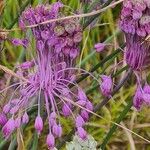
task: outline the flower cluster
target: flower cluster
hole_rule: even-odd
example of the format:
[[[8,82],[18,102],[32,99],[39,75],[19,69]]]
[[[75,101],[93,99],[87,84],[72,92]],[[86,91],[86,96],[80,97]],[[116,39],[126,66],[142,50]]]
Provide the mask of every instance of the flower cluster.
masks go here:
[[[140,73],[143,71],[148,67],[149,67],[150,61],[150,43],[144,39],[150,34],[150,10],[149,12],[150,6],[150,1],[148,0],[127,0],[123,2],[123,7],[121,13],[120,26],[123,31],[124,31],[126,39],[126,43],[125,56],[127,64],[132,68],[135,73],[137,77],[138,84],[137,87],[133,101],[134,107],[138,110],[140,109],[143,103],[149,104],[150,102],[150,98],[149,100],[150,94],[150,87],[147,83],[147,82],[143,84],[142,78],[143,77],[139,76],[139,71]]]
[[[121,29],[125,32],[126,40],[126,50],[125,55],[127,63],[135,70],[142,70],[149,66],[150,59],[150,50],[149,52],[150,44],[147,42],[143,40],[150,34],[150,10],[149,12],[150,5],[150,1],[148,0],[127,0],[125,1],[124,1],[122,10],[121,14],[120,25]]]
[[[89,113],[87,110],[93,111],[93,105],[88,99],[84,92],[75,81],[75,73],[76,68],[74,67],[76,58],[79,53],[79,44],[82,39],[82,30],[77,19],[75,20],[71,19],[67,20],[54,22],[45,24],[41,24],[40,23],[48,20],[57,18],[62,15],[61,10],[64,4],[58,2],[51,5],[52,6],[46,5],[48,6],[41,5],[34,8],[29,8],[23,12],[19,22],[20,27],[25,31],[25,26],[39,24],[38,26],[32,28],[32,33],[33,33],[36,45],[36,58],[30,61],[27,61],[17,67],[18,69],[17,74],[21,76],[27,80],[27,82],[22,81],[18,83],[17,90],[19,90],[19,97],[15,98],[12,96],[8,103],[4,106],[3,111],[0,116],[0,124],[3,126],[2,131],[5,137],[8,138],[15,129],[19,127],[23,124],[27,124],[29,121],[29,117],[27,112],[27,108],[33,103],[33,95],[38,97],[36,102],[38,106],[38,112],[37,116],[35,120],[35,128],[39,136],[43,130],[44,124],[41,113],[42,105],[44,102],[44,106],[47,113],[47,119],[49,127],[49,133],[46,142],[49,148],[52,149],[55,147],[55,139],[62,136],[62,127],[58,118],[61,116],[69,117],[68,116],[72,115],[75,121],[75,125],[77,130],[77,134],[80,138],[84,139],[88,136],[84,128],[85,123],[89,118]],[[21,45],[26,49],[31,42],[26,39],[13,39],[12,42],[15,46]],[[79,106],[79,112],[75,115],[73,112],[75,106]],[[71,83],[76,89],[72,90],[70,86]],[[41,95],[44,95],[44,99],[41,98]]]

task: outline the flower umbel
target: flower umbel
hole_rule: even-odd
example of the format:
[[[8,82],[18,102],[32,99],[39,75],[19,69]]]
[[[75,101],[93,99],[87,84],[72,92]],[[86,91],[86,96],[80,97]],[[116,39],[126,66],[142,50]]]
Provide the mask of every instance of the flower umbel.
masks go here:
[[[29,117],[26,110],[30,105],[33,96],[38,96],[37,104],[38,106],[38,112],[37,116],[35,120],[35,128],[38,134],[42,132],[44,124],[41,114],[41,101],[45,100],[44,101],[47,114],[48,123],[49,127],[49,133],[46,142],[49,148],[55,148],[55,138],[61,137],[63,132],[62,127],[59,121],[59,118],[61,115],[66,117],[72,115],[76,123],[77,133],[82,139],[86,139],[86,132],[83,128],[85,123],[89,117],[89,112],[80,108],[76,117],[73,113],[74,105],[75,102],[79,106],[85,107],[85,109],[93,110],[93,106],[86,96],[83,90],[74,81],[76,70],[74,67],[76,58],[79,53],[79,44],[82,39],[82,30],[79,24],[79,20],[75,19],[68,19],[70,20],[59,21],[42,25],[32,28],[32,33],[33,33],[36,45],[36,55],[37,57],[30,61],[25,62],[17,67],[18,69],[18,75],[22,76],[28,80],[28,82],[20,82],[20,84],[17,88],[19,89],[19,97],[17,101],[12,98],[5,106],[3,110],[4,113],[11,117],[5,125],[4,124],[3,130],[4,136],[7,137],[14,131],[14,129],[20,126],[20,124],[27,124],[29,121]],[[51,7],[42,5],[32,8],[31,7],[24,11],[20,19],[20,28],[25,30],[24,26],[30,25],[37,24],[44,21],[52,19],[57,18],[61,15],[61,8],[63,7],[63,3],[58,2],[51,5]],[[17,39],[13,39],[12,43],[17,46],[21,45],[26,49],[29,45],[30,41],[28,41]],[[69,84],[73,84],[77,89],[74,91],[70,88]],[[20,110],[25,110],[24,114],[18,115]],[[3,116],[1,123],[5,122],[5,118]],[[34,68],[34,72],[30,72],[30,68]],[[44,95],[44,99],[41,99],[41,94]],[[17,126],[17,121],[19,123]],[[9,127],[13,126],[13,128]]]

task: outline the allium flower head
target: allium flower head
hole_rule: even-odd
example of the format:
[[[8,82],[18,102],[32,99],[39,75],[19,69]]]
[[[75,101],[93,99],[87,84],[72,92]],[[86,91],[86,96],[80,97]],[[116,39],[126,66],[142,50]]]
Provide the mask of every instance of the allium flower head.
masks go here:
[[[149,48],[150,50],[150,44],[144,40],[150,33],[150,13],[149,8],[150,2],[147,0],[127,0],[123,2],[123,6],[121,14],[120,25],[121,29],[125,32],[126,40],[126,50],[125,55],[127,63],[135,70],[142,70],[149,66],[150,58],[150,53]]]
[[[28,107],[31,107],[32,97],[39,95],[36,102],[38,106],[38,114],[35,120],[35,128],[38,134],[42,132],[44,125],[41,113],[40,114],[41,106],[44,102],[44,107],[47,113],[47,118],[49,126],[49,133],[46,142],[49,148],[55,148],[55,138],[62,136],[63,130],[61,125],[58,120],[60,115],[65,117],[68,116],[73,115],[75,120],[78,135],[83,139],[85,139],[87,134],[83,128],[85,123],[89,117],[89,112],[81,107],[79,106],[84,106],[87,110],[93,111],[93,105],[88,99],[86,95],[80,87],[74,82],[76,77],[76,71],[75,64],[76,58],[79,53],[79,44],[82,39],[82,30],[79,23],[79,19],[69,19],[61,21],[53,22],[45,24],[40,24],[41,22],[57,18],[63,14],[62,8],[63,4],[59,2],[50,5],[40,5],[34,8],[29,8],[24,11],[20,19],[20,28],[25,32],[25,26],[39,24],[39,25],[31,29],[33,34],[36,46],[35,49],[36,57],[31,60],[25,62],[17,67],[18,69],[18,75],[21,76],[27,80],[27,82],[20,82],[18,89],[19,96],[17,101],[11,99],[5,106],[3,110],[5,114],[9,113],[8,117],[12,116],[15,121],[11,120],[8,121],[3,128],[4,135],[10,135],[14,128],[10,128],[13,124],[13,126],[20,127],[20,118],[21,120],[21,124],[28,123],[29,121],[29,117],[26,111]],[[15,46],[22,45],[26,49],[30,45],[31,41],[27,41],[19,39],[15,39],[11,41]],[[79,107],[76,117],[73,113],[74,106],[78,105]],[[70,88],[70,84],[76,85],[75,86],[74,90]],[[20,117],[19,110],[25,110]],[[42,95],[43,93],[44,99],[41,99],[40,95]],[[33,67],[35,71],[30,72]],[[19,122],[18,126],[14,124]]]
[[[126,39],[125,58],[127,63],[133,70],[136,74],[138,85],[138,87],[135,93],[133,101],[134,107],[139,110],[140,109],[142,104],[145,103],[150,104],[150,94],[145,91],[145,86],[143,89],[143,83],[140,82],[143,80],[140,75],[139,77],[139,72],[142,73],[150,66],[150,45],[149,41],[145,40],[146,38],[150,33],[150,1],[148,0],[125,0],[123,3],[123,7],[121,13],[120,26],[123,31],[124,31]]]

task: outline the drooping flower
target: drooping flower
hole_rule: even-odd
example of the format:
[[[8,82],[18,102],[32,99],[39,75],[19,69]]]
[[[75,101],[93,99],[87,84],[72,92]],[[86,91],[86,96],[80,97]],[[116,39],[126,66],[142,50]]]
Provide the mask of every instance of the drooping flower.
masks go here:
[[[111,77],[112,76],[101,75],[102,82],[100,86],[101,91],[104,96],[110,96],[112,89],[113,83]]]
[[[3,126],[6,124],[7,120],[7,118],[5,114],[3,113],[1,113],[0,116],[0,125]]]
[[[27,124],[29,121],[29,117],[26,110],[31,105],[32,97],[34,96],[43,94],[44,98],[44,107],[47,113],[47,117],[49,128],[49,133],[46,142],[49,148],[55,148],[55,138],[62,136],[62,127],[59,121],[59,115],[66,117],[72,115],[73,115],[78,135],[83,139],[85,139],[87,134],[84,128],[84,123],[88,120],[89,116],[89,111],[93,111],[93,105],[87,97],[82,89],[75,81],[76,77],[76,73],[78,68],[75,68],[75,62],[78,55],[80,51],[79,44],[82,39],[82,30],[79,23],[79,19],[70,19],[44,24],[41,23],[45,21],[58,18],[62,14],[61,10],[63,7],[63,3],[58,2],[51,5],[51,7],[42,5],[40,5],[34,8],[31,7],[26,9],[22,14],[19,25],[21,29],[26,30],[25,26],[38,24],[40,25],[31,28],[34,38],[36,47],[35,48],[36,57],[31,60],[25,62],[17,67],[17,74],[27,80],[27,82],[19,82],[18,91],[19,97],[17,100],[11,99],[5,106],[3,110],[4,113],[8,114],[8,118],[11,116],[15,116],[14,120],[16,129],[23,124]],[[42,100],[40,96],[36,102],[38,106],[38,115],[35,120],[35,128],[40,135],[44,127],[42,116],[39,116],[41,108]],[[13,39],[12,42],[15,46],[22,45],[26,49],[32,41],[28,41],[19,39]],[[9,124],[6,123],[4,135],[9,135],[15,130],[10,130],[8,127]],[[73,111],[76,105],[79,107],[78,112],[74,115]],[[24,111],[20,117],[19,111]],[[71,83],[75,88],[70,88]],[[16,125],[18,121],[20,123]],[[83,69],[80,71],[84,71]],[[83,107],[86,109],[85,111]]]
[[[3,135],[7,138],[9,137],[11,133],[15,130],[15,122],[13,118],[11,118],[11,120],[10,118],[4,126],[3,125],[2,131]]]
[[[105,43],[98,43],[96,44],[95,44],[94,48],[95,48],[97,52],[101,52],[105,49],[106,45]]]
[[[132,69],[137,70],[142,70],[149,66],[150,58],[150,52],[149,50],[150,46],[149,42],[145,41],[144,41],[147,35],[148,36],[150,32],[150,21],[149,14],[150,16],[149,7],[149,3],[148,5],[147,1],[143,0],[137,1],[127,0],[123,2],[123,6],[121,14],[120,25],[121,29],[124,31],[126,38],[126,46],[125,57],[127,62]]]
[[[55,147],[55,138],[54,137],[50,132],[47,137],[46,142],[49,148],[52,149]]]
[[[146,37],[150,34],[150,13],[149,9],[150,3],[148,0],[127,0],[123,2],[123,7],[121,12],[120,27],[123,31],[124,31],[126,40],[125,57],[127,63],[132,69],[135,73],[137,78],[138,86],[138,87],[135,93],[133,100],[134,107],[138,110],[140,109],[143,103],[145,103],[149,104],[150,100],[150,96],[149,93],[145,92],[145,91],[142,85],[143,85],[143,81],[142,76],[139,75],[139,71],[141,75],[145,70],[146,69],[150,66],[150,44],[146,39],[145,41]]]
[[[35,120],[35,125],[34,123],[35,129],[36,129],[38,134],[40,134],[43,129],[43,121],[41,117],[39,116],[37,116]]]

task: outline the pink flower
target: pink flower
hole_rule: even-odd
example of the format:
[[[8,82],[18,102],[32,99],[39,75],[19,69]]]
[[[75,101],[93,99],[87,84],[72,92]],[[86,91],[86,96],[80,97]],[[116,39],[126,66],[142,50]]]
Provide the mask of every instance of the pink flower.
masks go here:
[[[98,43],[96,44],[95,44],[94,48],[95,48],[97,52],[101,52],[105,49],[106,45],[105,43]]]
[[[87,138],[87,134],[85,130],[81,127],[78,127],[77,130],[77,135],[83,140],[85,140]]]
[[[10,134],[15,130],[15,122],[13,118],[12,118],[10,119],[9,119],[7,123],[3,126],[2,131],[2,132],[6,139],[7,138],[11,135]]]
[[[104,96],[110,96],[113,84],[112,80],[110,76],[103,75],[101,76],[102,82],[100,86],[101,91]]]
[[[40,134],[43,129],[43,121],[41,117],[39,116],[37,116],[35,120],[35,122],[34,126],[37,131],[38,134]]]
[[[28,112],[25,112],[22,118],[22,123],[27,124],[29,121],[29,117],[27,113]]]
[[[55,144],[55,138],[54,137],[50,132],[47,137],[46,142],[49,148],[54,148]]]

